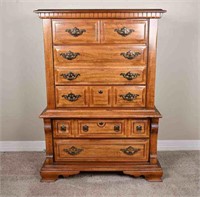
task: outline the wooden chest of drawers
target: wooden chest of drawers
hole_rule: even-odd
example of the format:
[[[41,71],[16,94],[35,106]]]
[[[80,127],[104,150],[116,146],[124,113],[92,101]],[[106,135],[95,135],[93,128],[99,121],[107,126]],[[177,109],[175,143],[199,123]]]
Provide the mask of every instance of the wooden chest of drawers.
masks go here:
[[[157,158],[157,145],[158,123],[161,116],[154,105],[155,85],[156,54],[157,24],[158,20],[166,10],[159,9],[148,9],[144,10],[38,10],[34,11],[43,19],[47,93],[47,107],[42,113],[40,117],[44,119],[44,125],[46,145],[46,159],[41,170],[42,181],[54,181],[60,176],[67,176],[77,174],[82,171],[122,171],[126,174],[136,176],[143,176],[150,181],[160,181],[163,173]]]

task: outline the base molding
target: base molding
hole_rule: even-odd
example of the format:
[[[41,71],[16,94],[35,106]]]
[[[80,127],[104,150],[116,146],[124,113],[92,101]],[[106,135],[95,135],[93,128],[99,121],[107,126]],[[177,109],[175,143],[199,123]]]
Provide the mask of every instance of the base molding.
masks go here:
[[[151,181],[158,182],[162,181],[163,171],[161,167],[159,161],[157,164],[143,163],[133,163],[127,162],[129,163],[123,162],[125,163],[109,162],[78,162],[72,163],[74,162],[59,164],[60,163],[55,164],[55,163],[50,164],[49,160],[46,160],[43,165],[40,172],[41,177],[41,182],[52,182],[57,180],[60,176],[65,177],[72,176],[78,174],[82,171],[86,171],[84,172],[91,171],[105,171],[114,171],[118,172],[122,171],[124,174],[136,177],[144,176],[144,177],[147,181]]]
[[[7,152],[32,151],[44,151],[45,149],[45,142],[43,141],[0,141],[0,152]],[[200,140],[158,140],[158,151],[168,151],[187,150],[200,150]]]

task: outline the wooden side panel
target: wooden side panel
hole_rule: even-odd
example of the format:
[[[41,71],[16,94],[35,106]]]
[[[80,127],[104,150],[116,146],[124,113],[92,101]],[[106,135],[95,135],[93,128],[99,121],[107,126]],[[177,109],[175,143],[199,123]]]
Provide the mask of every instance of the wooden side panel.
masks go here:
[[[158,20],[156,19],[150,19],[149,26],[149,45],[148,62],[147,80],[147,103],[146,107],[149,108],[153,109],[154,108],[155,92],[155,86],[156,68],[156,56],[157,38],[157,26]]]
[[[44,39],[44,46],[45,58],[46,76],[46,82],[47,100],[47,108],[50,109],[54,109],[55,107],[55,98],[54,81],[54,74],[53,59],[52,42],[52,32],[51,19],[43,19],[43,23]]]
[[[141,140],[133,140],[127,139],[126,141],[124,140],[103,140],[105,139],[91,140],[93,139],[88,140],[84,139],[85,140],[54,140],[55,152],[55,161],[111,161],[148,161],[149,149],[149,140],[145,139]]]

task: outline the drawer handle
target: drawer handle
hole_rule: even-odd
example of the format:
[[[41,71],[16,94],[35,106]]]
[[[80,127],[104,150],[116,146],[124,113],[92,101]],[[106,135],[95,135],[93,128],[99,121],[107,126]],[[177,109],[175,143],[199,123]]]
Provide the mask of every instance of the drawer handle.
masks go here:
[[[129,35],[136,30],[132,29],[130,29],[126,27],[123,27],[121,28],[113,30],[118,33],[120,35],[124,37],[128,36]]]
[[[83,125],[82,129],[84,132],[88,132],[89,128],[89,126],[87,125]]]
[[[68,149],[63,149],[65,152],[71,155],[78,155],[81,151],[82,153],[83,149],[75,147],[76,146],[73,146]]]
[[[130,146],[124,149],[120,149],[120,151],[121,151],[125,154],[129,155],[133,155],[140,150],[140,149],[132,147],[133,146]]]
[[[80,29],[76,27],[72,28],[74,29],[66,29],[65,31],[69,33],[71,35],[75,37],[77,37],[83,34],[83,32],[87,32],[86,31],[85,29]]]
[[[61,56],[66,59],[68,60],[72,60],[75,59],[79,54],[80,56],[80,53],[76,53],[71,51],[69,51],[65,53],[60,53],[60,57]]]
[[[65,125],[61,125],[60,130],[64,132],[68,129],[67,128]]]
[[[123,52],[119,54],[121,55],[125,58],[131,60],[140,55],[142,53],[138,52],[133,52],[130,50],[127,52]]]
[[[114,128],[114,130],[115,132],[119,132],[120,130],[120,126],[119,125],[115,125]]]
[[[128,80],[132,80],[138,77],[139,76],[141,75],[138,73],[131,73],[130,71],[126,73],[121,73],[120,75],[124,77],[124,78]]]
[[[80,74],[76,74],[72,72],[68,72],[70,73],[64,74],[59,75],[68,80],[73,80],[77,78],[79,75],[80,77]]]
[[[128,93],[124,95],[121,95],[119,96],[123,98],[123,100],[132,101],[136,99],[139,95],[137,94],[133,94],[129,92],[130,93]]]
[[[81,95],[76,95],[72,93],[66,95],[62,95],[62,97],[71,102],[77,101],[80,96],[81,98]]]
[[[140,132],[142,131],[142,127],[143,126],[139,125],[137,127],[136,125],[136,130]]]
[[[101,127],[103,127],[107,124],[104,122],[100,122],[96,124],[98,125],[96,126]]]

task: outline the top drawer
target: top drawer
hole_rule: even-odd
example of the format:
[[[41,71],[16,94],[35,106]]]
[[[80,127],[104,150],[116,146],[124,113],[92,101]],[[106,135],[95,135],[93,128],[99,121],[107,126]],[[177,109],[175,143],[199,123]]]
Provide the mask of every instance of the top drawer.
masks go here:
[[[99,41],[99,32],[98,34],[99,28],[99,21],[97,20],[76,20],[70,19],[72,20],[65,20],[59,19],[61,20],[54,20],[52,21],[53,31],[53,40],[54,44],[60,44],[79,43],[98,43]]]
[[[102,31],[101,40],[102,43],[122,43],[145,44],[147,41],[148,28],[148,24],[146,20],[105,20],[101,21],[101,27]]]

